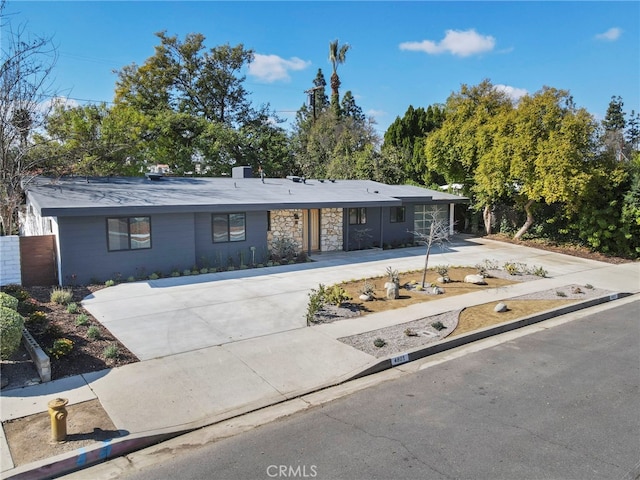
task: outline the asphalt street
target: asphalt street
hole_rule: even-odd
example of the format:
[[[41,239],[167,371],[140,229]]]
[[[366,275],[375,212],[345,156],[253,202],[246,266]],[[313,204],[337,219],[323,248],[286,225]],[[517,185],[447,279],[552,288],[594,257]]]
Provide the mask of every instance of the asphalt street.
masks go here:
[[[295,478],[339,479],[591,479],[636,479],[640,473],[639,459],[640,445],[640,301],[636,301],[501,343],[492,347],[422,369],[413,374],[386,381],[343,398],[239,434],[203,445],[188,444],[154,450],[153,455],[141,451],[129,460],[131,468],[117,476],[131,480],[186,479],[244,479]],[[75,473],[72,478],[92,478],[91,470]]]

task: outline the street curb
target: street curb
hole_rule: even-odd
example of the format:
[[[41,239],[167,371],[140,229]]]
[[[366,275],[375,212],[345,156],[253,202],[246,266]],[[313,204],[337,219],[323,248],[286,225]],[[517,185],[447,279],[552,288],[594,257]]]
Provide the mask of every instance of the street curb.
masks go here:
[[[120,457],[210,425],[194,422],[177,430],[173,427],[137,434],[122,438],[116,438],[70,452],[18,467],[2,472],[2,478],[8,480],[42,480],[54,478],[87,468],[114,458]],[[432,345],[411,350],[403,354],[378,361],[355,375],[340,379],[331,384],[326,384],[282,401],[288,401],[377,373],[432,355],[456,348],[470,343],[557,317],[633,295],[633,293],[623,292],[600,297],[560,308],[548,310],[537,314],[506,322],[451,339],[446,338]],[[248,411],[231,415],[228,419],[220,418],[211,425],[257,410],[250,407]]]
[[[344,381],[350,381],[387,370],[394,367],[471,343],[493,336],[521,328],[553,318],[633,295],[634,294],[627,292],[612,294],[554,309],[550,309],[527,317],[509,321],[493,326],[478,330],[450,339],[446,338],[428,347],[420,347],[408,351],[403,354],[384,359],[377,362],[361,372]]]

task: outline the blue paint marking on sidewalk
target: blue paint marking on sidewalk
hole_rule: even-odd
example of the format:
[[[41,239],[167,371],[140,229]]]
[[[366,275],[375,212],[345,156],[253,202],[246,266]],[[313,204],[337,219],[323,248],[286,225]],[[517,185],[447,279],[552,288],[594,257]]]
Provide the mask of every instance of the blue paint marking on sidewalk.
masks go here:
[[[86,450],[83,448],[79,448],[78,451],[78,455],[77,460],[76,462],[77,466],[84,466],[87,460]]]
[[[111,452],[111,440],[107,440],[103,441],[103,446],[100,450],[99,457],[100,459],[104,459],[108,458]]]

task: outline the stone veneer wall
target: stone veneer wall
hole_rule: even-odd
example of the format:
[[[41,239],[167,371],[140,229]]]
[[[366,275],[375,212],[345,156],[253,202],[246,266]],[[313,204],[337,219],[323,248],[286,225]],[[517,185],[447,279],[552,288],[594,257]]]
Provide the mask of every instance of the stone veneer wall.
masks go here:
[[[321,230],[320,235],[320,239],[321,251],[339,251],[343,250],[343,209],[339,208],[329,208],[325,209],[321,209],[321,215],[320,226]]]
[[[277,241],[281,239],[286,238],[294,242],[298,251],[302,250],[303,236],[303,213],[301,209],[293,209],[289,210],[272,210],[270,213],[270,225],[271,229],[267,233],[267,240],[269,251],[272,252]],[[298,219],[294,218],[297,213]]]
[[[274,210],[270,212],[271,218],[271,229],[267,233],[267,237],[268,247],[270,251],[274,250],[275,242],[282,238],[286,238],[294,242],[298,251],[305,249],[307,245],[303,246],[303,209],[292,209],[290,210]],[[321,251],[339,251],[343,250],[343,210],[339,208],[328,208],[320,210],[320,241]],[[297,213],[298,219],[294,218]]]

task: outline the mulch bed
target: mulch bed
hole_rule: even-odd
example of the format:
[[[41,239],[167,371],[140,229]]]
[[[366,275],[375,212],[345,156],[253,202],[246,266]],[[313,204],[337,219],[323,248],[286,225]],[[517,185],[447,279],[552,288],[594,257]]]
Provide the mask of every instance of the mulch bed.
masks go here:
[[[31,298],[20,305],[19,310],[26,320],[25,326],[43,350],[47,353],[57,338],[67,338],[73,342],[73,348],[70,353],[57,359],[50,355],[52,374],[52,380],[101,370],[120,366],[139,361],[137,357],[130,351],[87,311],[80,306],[80,302],[88,295],[104,287],[95,285],[94,286],[66,287],[72,291],[73,297],[72,301],[78,304],[79,308],[76,313],[68,313],[67,307],[50,301],[52,287],[30,287],[26,288]],[[28,320],[29,316],[34,311],[40,311],[46,313],[46,321],[35,323]],[[117,355],[114,359],[105,357],[105,349],[114,344],[117,348]],[[100,338],[92,339],[86,334],[92,326],[98,329]],[[84,325],[77,325],[77,318],[82,313],[88,316],[88,322]]]

